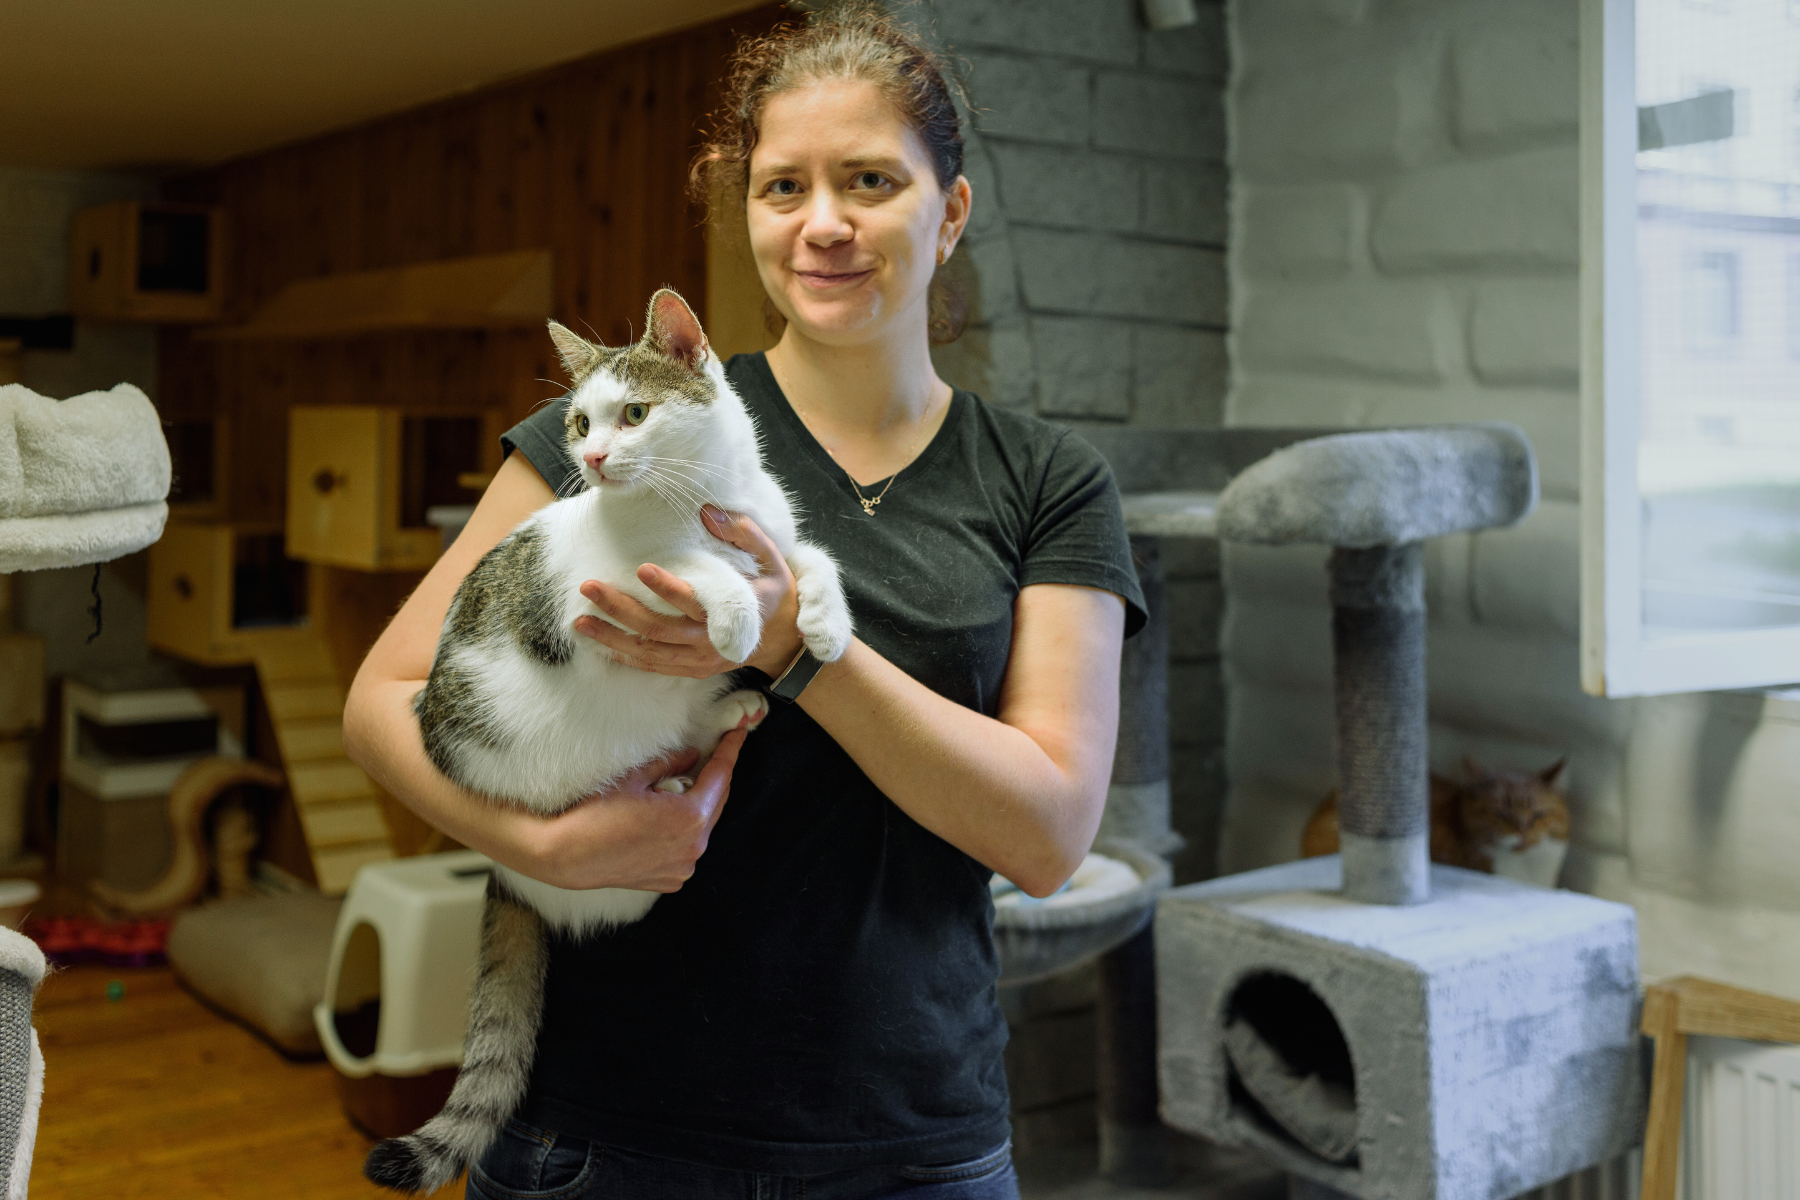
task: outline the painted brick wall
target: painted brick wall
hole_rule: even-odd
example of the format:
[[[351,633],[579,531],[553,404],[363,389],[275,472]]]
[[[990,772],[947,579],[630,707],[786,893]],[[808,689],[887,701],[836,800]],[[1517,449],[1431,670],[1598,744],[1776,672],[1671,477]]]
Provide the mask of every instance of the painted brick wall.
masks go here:
[[[1635,904],[1647,976],[1689,971],[1800,996],[1799,822],[1790,799],[1800,767],[1800,704],[1791,698],[1714,694],[1613,702],[1585,696],[1578,687],[1577,10],[1565,0],[1256,0],[1233,7],[1231,302],[1234,362],[1227,423],[1373,425],[1503,418],[1525,429],[1540,458],[1544,502],[1520,528],[1437,540],[1427,545],[1432,765],[1452,773],[1465,753],[1487,764],[1538,768],[1568,753],[1575,828],[1564,884]],[[1322,549],[1231,549],[1225,554],[1229,794],[1222,867],[1239,870],[1295,857],[1301,824],[1333,781],[1329,639]]]
[[[951,50],[972,108],[965,167],[977,197],[970,228],[958,255],[976,305],[970,331],[937,355],[940,372],[989,400],[1076,425],[1099,422],[1163,426],[1219,425],[1226,388],[1225,20],[1222,5],[1202,2],[1198,25],[1175,31],[1148,31],[1135,0],[926,0],[909,11]],[[1163,552],[1171,611],[1187,615],[1171,628],[1171,725],[1174,823],[1190,843],[1175,865],[1183,880],[1212,874],[1223,795],[1224,706],[1217,636],[1222,594],[1215,546],[1170,542]],[[1015,1103],[1015,1143],[1022,1152],[1094,1138],[1094,972],[1091,966],[1045,984],[1009,990],[1004,999],[1014,1031],[1007,1064]]]
[[[1226,384],[1225,20],[1222,5],[1201,3],[1197,25],[1167,32],[1145,29],[1136,0],[932,0],[910,9],[950,50],[972,107],[966,168],[977,198],[970,228],[958,253],[976,305],[969,333],[936,356],[945,376],[992,401],[1077,425],[1094,422],[1215,427],[1221,420]],[[1171,611],[1188,615],[1172,629],[1173,814],[1190,845],[1175,865],[1182,881],[1212,873],[1223,788],[1224,703],[1217,640],[1222,594],[1214,547],[1171,543],[1165,550]]]

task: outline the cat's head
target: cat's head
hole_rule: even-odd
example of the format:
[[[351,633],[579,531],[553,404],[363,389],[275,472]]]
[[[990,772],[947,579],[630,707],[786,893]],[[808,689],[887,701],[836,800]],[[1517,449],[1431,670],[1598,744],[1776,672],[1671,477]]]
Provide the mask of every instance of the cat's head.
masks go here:
[[[692,310],[674,290],[662,289],[651,298],[645,334],[637,343],[614,349],[586,340],[553,320],[548,329],[573,384],[565,420],[565,437],[576,474],[589,486],[628,491],[665,484],[673,476],[687,483],[705,476],[698,464],[709,464],[721,442],[717,403],[726,389],[721,368]]]
[[[1519,772],[1481,767],[1465,756],[1463,763],[1466,784],[1462,793],[1462,811],[1465,824],[1475,821],[1484,826],[1525,835],[1542,822],[1565,819],[1568,809],[1562,781],[1567,765],[1566,757],[1540,771]]]

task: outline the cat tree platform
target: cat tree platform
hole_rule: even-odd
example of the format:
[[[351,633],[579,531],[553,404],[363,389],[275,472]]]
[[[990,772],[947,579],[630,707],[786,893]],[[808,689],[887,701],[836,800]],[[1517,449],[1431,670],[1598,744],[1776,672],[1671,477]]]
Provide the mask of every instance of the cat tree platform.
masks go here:
[[[1627,906],[1444,866],[1430,868],[1431,900],[1421,905],[1369,904],[1345,898],[1340,858],[1313,858],[1173,890],[1160,903],[1155,928],[1163,1118],[1176,1129],[1258,1149],[1291,1173],[1358,1197],[1502,1200],[1618,1155],[1638,1141],[1643,1099],[1638,1037],[1635,918]]]

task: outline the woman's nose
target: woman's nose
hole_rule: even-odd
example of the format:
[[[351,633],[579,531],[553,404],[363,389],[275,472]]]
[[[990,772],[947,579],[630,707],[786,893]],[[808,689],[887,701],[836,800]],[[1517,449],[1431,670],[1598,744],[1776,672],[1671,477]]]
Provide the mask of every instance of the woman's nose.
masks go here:
[[[838,197],[828,189],[819,189],[807,207],[802,237],[811,244],[822,247],[834,245],[853,237],[854,231],[845,219]]]

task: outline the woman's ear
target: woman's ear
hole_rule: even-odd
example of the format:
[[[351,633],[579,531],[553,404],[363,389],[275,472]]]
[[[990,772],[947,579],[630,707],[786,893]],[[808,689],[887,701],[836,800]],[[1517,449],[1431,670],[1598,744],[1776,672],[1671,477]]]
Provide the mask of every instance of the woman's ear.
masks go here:
[[[947,260],[954,251],[967,225],[972,209],[972,189],[966,177],[960,175],[945,191],[946,210],[939,236],[940,262]]]

